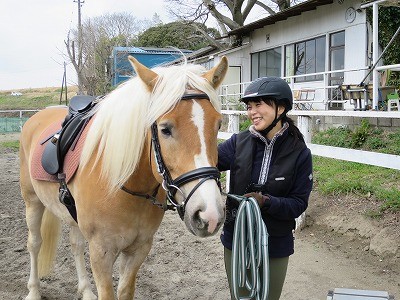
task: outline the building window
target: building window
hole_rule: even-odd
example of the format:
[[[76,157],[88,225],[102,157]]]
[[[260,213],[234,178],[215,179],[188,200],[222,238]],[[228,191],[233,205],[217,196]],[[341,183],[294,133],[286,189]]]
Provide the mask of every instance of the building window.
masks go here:
[[[285,76],[302,75],[321,72],[325,71],[325,36],[324,36],[288,45],[285,46]],[[294,80],[296,82],[312,81],[319,80],[323,80],[323,74],[317,75],[298,77]]]
[[[344,59],[345,37],[345,33],[346,32],[342,31],[340,32],[334,33],[330,35],[330,66],[331,70],[340,70],[344,69]]]
[[[344,70],[345,46],[345,31],[342,31],[330,34],[329,52],[330,58],[330,71],[340,70]],[[341,85],[344,80],[344,72],[334,72],[329,75],[329,86]],[[332,100],[341,100],[341,92],[337,89],[330,89],[329,94],[329,98]],[[328,109],[342,109],[344,104],[338,103],[332,102]]]
[[[252,54],[251,57],[251,80],[261,77],[268,76],[274,76],[281,77],[281,47],[276,47],[278,48],[271,49],[264,51]]]

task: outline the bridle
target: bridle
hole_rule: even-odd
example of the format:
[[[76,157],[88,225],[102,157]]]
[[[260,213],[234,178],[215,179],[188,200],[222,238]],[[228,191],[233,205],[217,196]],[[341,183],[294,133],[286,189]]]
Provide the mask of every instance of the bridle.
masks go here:
[[[181,175],[175,179],[173,179],[163,159],[161,151],[161,146],[159,141],[157,124],[155,121],[151,126],[151,137],[157,170],[160,175],[163,179],[161,186],[166,191],[167,201],[172,205],[163,205],[164,210],[171,209],[176,209],[181,219],[183,220],[187,204],[194,193],[206,180],[215,180],[221,191],[220,178],[220,171],[215,167],[203,167],[195,169]],[[180,100],[203,99],[210,100],[209,96],[204,93],[193,93],[188,94],[184,94]],[[199,179],[199,181],[193,188],[186,197],[180,187],[187,183]],[[127,192],[136,196],[140,196],[152,200],[153,204],[155,204],[155,195],[154,192],[152,196],[128,191],[124,186],[122,189]],[[178,202],[175,197],[177,192],[179,192],[183,198],[182,203]]]

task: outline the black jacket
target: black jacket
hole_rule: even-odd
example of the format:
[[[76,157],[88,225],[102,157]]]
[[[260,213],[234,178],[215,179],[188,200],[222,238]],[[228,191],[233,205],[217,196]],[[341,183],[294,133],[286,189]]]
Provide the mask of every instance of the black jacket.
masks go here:
[[[295,225],[295,219],[303,213],[307,207],[309,197],[312,187],[312,161],[311,154],[305,143],[292,135],[286,129],[277,134],[272,141],[267,141],[260,136],[254,135],[247,130],[238,134],[234,134],[230,139],[219,145],[218,151],[219,155],[218,167],[221,171],[230,170],[231,172],[229,193],[233,194],[242,195],[248,192],[254,191],[254,184],[262,184],[262,192],[270,198],[261,210],[262,216],[269,234],[269,252],[271,257],[284,257],[294,253],[294,248],[292,231]],[[238,204],[228,198],[227,203],[227,216],[221,236],[222,244],[231,250],[232,244],[234,222]]]

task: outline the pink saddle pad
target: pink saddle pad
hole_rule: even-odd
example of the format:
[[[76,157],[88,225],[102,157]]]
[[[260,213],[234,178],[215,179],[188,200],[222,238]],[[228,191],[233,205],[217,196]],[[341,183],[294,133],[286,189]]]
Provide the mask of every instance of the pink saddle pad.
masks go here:
[[[48,181],[53,182],[58,182],[57,176],[49,174],[43,169],[41,162],[42,155],[45,149],[46,143],[42,144],[41,143],[48,138],[57,132],[61,127],[62,121],[57,121],[47,127],[41,135],[38,143],[35,147],[31,161],[31,177],[36,180]],[[83,147],[88,131],[93,120],[93,117],[86,126],[80,136],[74,147],[72,147],[67,153],[64,160],[64,164],[63,168],[66,175],[66,181],[67,183],[71,180],[75,173],[79,165],[81,155]]]

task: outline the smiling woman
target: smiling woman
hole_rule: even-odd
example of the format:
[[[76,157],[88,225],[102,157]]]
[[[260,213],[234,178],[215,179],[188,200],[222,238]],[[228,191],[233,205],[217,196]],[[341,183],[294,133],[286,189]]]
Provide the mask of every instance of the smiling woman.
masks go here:
[[[294,252],[294,245],[293,232],[295,228],[295,219],[301,215],[307,207],[313,181],[311,152],[305,144],[303,136],[290,118],[286,114],[292,107],[293,103],[292,92],[286,81],[278,77],[259,77],[247,87],[241,100],[246,105],[248,117],[252,125],[248,129],[236,134],[218,146],[218,168],[222,171],[231,170],[229,192],[241,196],[254,198],[260,207],[262,220],[266,225],[268,234],[269,270],[269,278],[262,275],[263,270],[260,268],[257,275],[259,279],[252,290],[248,289],[248,285],[238,288],[234,283],[234,274],[235,266],[233,261],[235,245],[234,233],[240,209],[238,203],[229,197],[226,202],[227,215],[221,236],[221,240],[224,248],[226,271],[231,290],[232,299],[236,298],[237,294],[242,297],[253,295],[261,296],[269,285],[268,300],[278,300],[281,294],[286,275],[289,258]],[[249,256],[246,261],[251,261]]]

